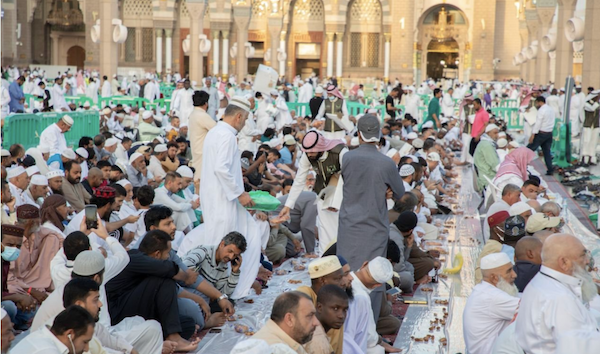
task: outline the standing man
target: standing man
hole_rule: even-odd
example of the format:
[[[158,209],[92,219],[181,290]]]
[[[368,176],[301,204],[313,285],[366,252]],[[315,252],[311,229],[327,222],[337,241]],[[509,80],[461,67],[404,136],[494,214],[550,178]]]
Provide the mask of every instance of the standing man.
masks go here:
[[[342,159],[348,150],[342,141],[328,139],[315,131],[308,131],[302,142],[302,149],[304,153],[301,157],[297,174],[284,207],[280,213],[281,217],[288,216],[290,212],[294,208],[297,201],[306,184],[307,177],[311,168],[317,172],[313,191],[319,195],[317,202],[319,241],[319,247],[322,254],[336,239],[338,234],[339,218],[339,210],[342,203],[342,193],[343,183],[341,179]]]
[[[53,124],[49,126],[41,133],[40,138],[40,146],[50,147],[49,155],[60,154],[67,149],[67,145],[66,140],[64,134],[69,131],[74,123],[73,119],[69,115],[64,115],[58,122]]]
[[[319,109],[316,119],[323,120],[323,135],[329,139],[343,139],[346,135],[346,131],[350,132],[354,129],[354,125],[349,119],[349,115],[345,101],[342,95],[336,87],[330,85],[327,89],[328,96]],[[337,122],[330,117],[332,116],[337,117]]]
[[[473,107],[476,111],[474,121],[472,126],[471,135],[471,140],[469,148],[469,154],[473,157],[476,148],[482,135],[484,134],[486,126],[489,121],[489,115],[485,109],[482,106],[481,99],[477,98],[473,100]]]
[[[223,119],[206,135],[203,152],[202,169],[202,174],[200,182],[200,198],[203,204],[209,207],[203,208],[204,225],[203,240],[202,244],[209,245],[216,245],[220,243],[223,237],[232,231],[238,231],[246,238],[248,247],[243,256],[244,262],[242,263],[240,281],[231,297],[236,299],[246,296],[258,273],[261,249],[261,236],[259,228],[253,217],[245,208],[255,205],[250,196],[244,189],[240,154],[237,144],[236,135],[244,126],[250,111],[250,104],[248,100],[237,96],[232,98],[224,113]]]
[[[101,92],[101,96],[104,97],[108,97],[112,96],[112,88],[107,76],[105,74],[103,77],[103,82]]]
[[[208,92],[204,91],[195,91],[192,100],[193,98],[194,111],[190,114],[189,131],[189,137],[192,154],[192,165],[195,169],[194,182],[200,181],[202,169],[202,157],[205,138],[209,131],[217,125],[215,121],[207,112],[210,97]]]
[[[64,87],[62,85],[64,80],[60,77],[56,79],[54,84],[51,90],[51,97],[52,105],[55,111],[59,111],[65,109],[70,110],[67,104],[64,96],[65,96],[67,90],[68,84]]]
[[[409,92],[404,96],[405,104],[405,115],[410,114],[413,118],[417,119],[419,116],[419,109],[420,97],[415,92],[415,87],[411,85],[406,90]]]
[[[545,104],[545,97],[540,96],[535,99],[535,104],[538,110],[536,122],[533,127],[532,134],[529,140],[528,148],[535,152],[541,145],[547,170],[546,175],[552,175],[553,171],[551,150],[552,142],[552,136],[556,117],[553,109],[549,106]]]
[[[305,84],[304,81],[300,80],[299,82],[299,86],[298,103],[309,103],[313,96],[313,89],[312,85],[308,84]],[[308,113],[305,108],[305,107],[302,107],[298,113],[303,119],[307,114]]]
[[[173,106],[177,113],[180,120],[181,124],[188,124],[189,119],[190,115],[194,109],[193,102],[193,98],[194,92],[191,86],[190,80],[186,79],[183,84],[183,88],[177,95],[173,102]]]
[[[444,117],[450,119],[453,115],[454,117],[454,111],[453,88],[449,88],[447,92],[443,95],[442,108],[442,112],[443,110]]]
[[[211,118],[215,121],[217,121],[216,114],[220,106],[220,101],[217,88],[212,85],[212,81],[210,77],[206,77],[205,82],[206,86],[201,90],[208,93],[209,97],[208,104],[208,108],[206,111]]]
[[[600,105],[598,102],[600,98],[600,90],[594,91],[586,97],[585,110],[585,119],[583,123],[583,127],[581,149],[582,161],[586,167],[591,164],[596,164],[596,149],[598,145],[598,141],[600,134],[600,115],[599,117]]]
[[[25,77],[21,76],[11,83],[9,87],[10,103],[9,101],[10,112],[19,113],[24,113],[24,106],[25,98],[22,87],[25,81]]]
[[[359,141],[359,147],[347,153],[344,158],[342,168],[344,202],[341,206],[339,220],[339,227],[337,245],[337,254],[347,259],[352,269],[359,269],[365,261],[369,261],[379,256],[386,257],[389,234],[389,224],[387,202],[387,197],[390,192],[397,201],[404,193],[403,182],[393,161],[378,151],[377,146],[381,137],[380,124],[379,120],[375,115],[367,114],[358,121]],[[379,315],[385,287],[379,287],[371,292],[372,306],[376,322]]]
[[[462,141],[461,164],[469,163],[473,163],[473,158],[469,153],[471,140],[472,126],[473,125],[476,112],[473,101],[474,99],[472,93],[468,92],[464,97],[460,105],[459,112],[459,117],[461,121]]]
[[[394,101],[398,96],[400,88],[395,86],[387,96],[385,100],[386,108],[386,113],[390,116],[392,120],[396,120],[396,113],[398,109],[395,105]]]
[[[433,97],[430,102],[428,108],[428,115],[426,119],[423,123],[428,121],[432,121],[434,125],[434,129],[441,127],[440,120],[440,105],[439,101],[441,96],[442,96],[442,92],[439,88],[435,88],[433,92]]]
[[[315,90],[315,96],[309,100],[309,106],[311,113],[312,120],[316,119],[317,115],[322,104],[324,99],[323,100],[323,95],[324,89],[320,86],[318,86]],[[308,84],[306,85],[312,88],[312,85]]]

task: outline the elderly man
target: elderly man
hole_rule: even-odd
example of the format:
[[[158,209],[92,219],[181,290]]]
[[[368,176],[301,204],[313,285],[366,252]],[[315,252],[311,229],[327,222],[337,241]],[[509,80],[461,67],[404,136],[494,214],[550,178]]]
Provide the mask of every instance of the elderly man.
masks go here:
[[[150,157],[149,164],[147,167],[148,171],[151,172],[154,177],[155,181],[160,182],[166,177],[166,172],[163,168],[161,163],[167,157],[167,153],[168,149],[166,144],[159,144],[154,147],[154,154]]]
[[[529,218],[526,224],[526,230],[528,234],[533,234],[539,231],[547,229],[554,231],[556,233],[560,232],[561,218],[557,217],[550,217],[542,213],[536,213]]]
[[[187,201],[176,194],[182,190],[182,176],[176,172],[170,172],[166,174],[163,186],[156,189],[154,202],[157,204],[162,204],[173,210],[173,217],[178,231],[183,231],[190,230],[196,218],[194,210],[199,207],[199,199]]]
[[[270,318],[267,322],[252,338],[265,340],[270,345],[282,343],[298,354],[308,354],[302,346],[311,340],[319,322],[316,316],[316,310],[312,300],[308,295],[297,291],[290,292],[285,292],[277,297],[273,305]]]
[[[8,184],[12,195],[16,199],[15,206],[21,205],[25,203],[25,198],[24,194],[27,187],[29,183],[29,178],[27,172],[22,166],[18,166],[8,170],[7,175]]]
[[[216,122],[216,115],[220,105],[219,95],[216,87],[212,85],[212,78],[208,77],[205,80],[205,87],[202,88],[202,91],[208,94],[208,98],[206,102],[209,104],[205,110],[212,119]],[[197,108],[199,106],[193,105]],[[193,94],[196,95],[196,93]]]
[[[64,163],[65,175],[63,178],[62,189],[63,195],[75,210],[79,212],[83,210],[85,205],[89,204],[91,196],[80,182],[81,176],[81,166],[74,161],[68,161]]]
[[[193,96],[194,111],[190,114],[189,133],[190,147],[192,154],[192,165],[195,169],[195,173],[194,180],[197,181],[201,179],[202,165],[202,158],[205,139],[209,131],[217,124],[214,119],[214,111],[211,117],[207,112],[210,96],[206,91],[196,91]]]
[[[520,200],[521,189],[517,186],[512,184],[508,184],[503,188],[502,193],[502,198],[493,204],[488,208],[487,215],[484,222],[483,232],[485,240],[488,240],[490,237],[490,229],[488,221],[489,216],[493,215],[500,211],[506,211],[508,212],[511,206],[516,203]]]
[[[539,272],[529,283],[522,296],[516,323],[515,333],[517,342],[526,353],[537,354],[555,352],[558,339],[568,331],[577,330],[589,333],[594,333],[598,331],[598,323],[589,309],[589,303],[598,293],[597,287],[587,269],[590,259],[589,253],[578,238],[572,235],[564,234],[556,234],[547,238],[542,249],[542,265]]]
[[[48,193],[48,180],[45,176],[39,175],[32,175],[31,180],[29,187],[23,194],[24,198],[24,204],[28,204],[33,205],[40,208],[44,200]]]
[[[341,264],[337,256],[327,256],[314,260],[310,263],[308,268],[311,279],[311,287],[301,286],[296,290],[305,293],[311,297],[315,306],[317,306],[317,295],[323,286],[331,284],[339,286],[347,287],[347,284],[343,284],[344,279],[344,275]],[[304,346],[308,353],[332,353],[341,354],[343,345],[343,328],[336,329],[332,329],[325,331],[323,326],[318,326],[315,332],[315,338]]]
[[[488,124],[485,129],[485,133],[482,135],[473,155],[474,163],[477,169],[477,186],[479,190],[483,190],[488,184],[496,175],[497,168],[500,162],[499,157],[496,151],[497,146],[496,142],[498,138],[499,128],[494,124]]]
[[[55,154],[50,156],[51,157],[47,160],[47,164],[50,169],[57,170],[59,169],[64,171],[64,162],[76,160],[77,157],[75,153],[72,149],[68,148],[64,150],[59,154]]]
[[[160,135],[164,135],[164,129],[157,127],[154,123],[154,116],[151,110],[145,110],[142,114],[142,121],[139,125],[138,130],[140,137],[140,141],[153,141],[156,137]]]
[[[517,276],[515,283],[521,294],[524,291],[526,287],[531,280],[539,271],[542,263],[541,254],[543,242],[538,238],[531,236],[525,236],[518,241],[515,248],[515,261],[514,270]]]
[[[483,281],[475,286],[467,301],[463,315],[463,329],[467,351],[472,354],[490,354],[494,342],[504,328],[508,326],[515,315],[519,305],[518,290],[514,283],[516,276],[509,258],[504,252],[488,254],[481,259],[481,266]]]
[[[126,166],[127,172],[127,176],[133,187],[141,187],[148,184],[148,179],[147,175],[148,171],[146,165],[144,155],[140,153],[136,152],[130,156],[129,161],[129,165]]]
[[[549,217],[559,217],[561,212],[561,208],[557,203],[552,201],[549,201],[542,204],[541,208],[541,212]]]
[[[46,146],[50,148],[50,155],[63,153],[61,152],[68,148],[64,134],[70,130],[74,123],[73,119],[69,115],[64,115],[58,122],[53,124],[49,126],[41,132],[40,139],[40,146]]]
[[[342,158],[348,150],[341,140],[330,140],[315,131],[311,131],[306,134],[302,142],[302,149],[304,153],[300,160],[299,167],[284,208],[279,212],[281,217],[288,216],[291,209],[293,209],[305,185],[310,168],[318,171],[313,191],[321,196],[317,201],[317,210],[319,218],[319,248],[323,253],[337,237],[339,224],[339,210],[342,204],[342,192],[343,184],[341,180]]]
[[[524,218],[526,224],[528,220],[531,215],[533,215],[533,209],[526,203],[521,201],[516,203],[511,206],[510,207],[508,211],[510,216],[514,216],[518,215]]]

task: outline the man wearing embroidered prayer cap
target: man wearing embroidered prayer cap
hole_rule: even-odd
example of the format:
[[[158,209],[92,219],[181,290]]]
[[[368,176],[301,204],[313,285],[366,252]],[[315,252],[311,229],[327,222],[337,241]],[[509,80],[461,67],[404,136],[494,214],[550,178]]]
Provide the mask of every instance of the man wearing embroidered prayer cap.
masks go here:
[[[25,199],[24,192],[27,187],[29,183],[29,179],[26,170],[21,166],[17,166],[7,170],[7,177],[6,179],[9,183],[10,191],[12,195],[16,200],[15,205],[19,205],[23,204]]]
[[[54,123],[46,128],[40,135],[40,146],[46,146],[50,148],[50,155],[59,154],[67,148],[66,140],[64,134],[70,130],[74,123],[73,118],[65,114],[57,123]]]
[[[471,354],[489,354],[496,339],[503,330],[509,325],[516,315],[519,304],[518,290],[514,283],[516,276],[510,259],[505,253],[500,252],[487,255],[481,259],[481,269],[483,277],[483,281],[475,286],[467,301],[463,315],[463,329],[467,352]]]
[[[342,158],[349,151],[342,140],[329,140],[317,131],[309,131],[302,140],[301,148],[304,153],[300,159],[298,170],[284,208],[280,212],[280,217],[286,217],[294,206],[306,183],[308,173],[312,168],[316,173],[316,179],[313,191],[321,196],[317,201],[317,209],[319,220],[318,228],[319,232],[319,246],[322,253],[337,237],[339,218],[339,212],[342,202],[342,192],[343,184],[341,180]]]
[[[49,191],[49,195],[56,194],[61,194],[62,196],[62,186],[64,174],[65,173],[61,170],[50,170],[45,176],[47,177],[48,181]]]
[[[345,257],[349,262],[352,269],[357,269],[365,262],[380,256],[385,258],[389,234],[389,223],[387,203],[387,194],[391,191],[393,200],[398,200],[404,193],[404,186],[396,165],[391,159],[379,152],[377,148],[381,135],[380,121],[375,115],[367,114],[360,119],[357,124],[360,142],[359,147],[349,152],[344,156],[342,169],[343,185],[343,202],[340,209],[338,238],[337,243],[337,253]],[[383,286],[372,292],[373,311],[377,321],[385,287]],[[363,235],[372,235],[367,238]]]
[[[24,203],[33,205],[39,208],[43,203],[44,200],[48,193],[48,180],[45,176],[37,174],[31,177],[30,185],[24,193]]]
[[[414,176],[412,175],[416,172],[415,171],[414,167],[410,164],[405,164],[400,167],[400,169],[399,174],[403,181],[403,184],[405,192],[411,191],[413,188],[412,189],[412,184]]]
[[[243,255],[240,280],[231,297],[237,299],[248,295],[251,286],[254,282],[259,271],[261,248],[261,239],[267,230],[262,230],[253,216],[246,208],[255,205],[244,187],[240,155],[237,144],[236,135],[244,126],[250,112],[250,102],[243,97],[235,96],[230,101],[225,110],[222,120],[208,132],[205,139],[203,152],[202,171],[200,182],[200,199],[204,205],[209,206],[203,209],[203,222],[193,246],[202,244],[207,245],[218,245],[224,236],[233,231],[239,232],[246,238],[248,246]]]

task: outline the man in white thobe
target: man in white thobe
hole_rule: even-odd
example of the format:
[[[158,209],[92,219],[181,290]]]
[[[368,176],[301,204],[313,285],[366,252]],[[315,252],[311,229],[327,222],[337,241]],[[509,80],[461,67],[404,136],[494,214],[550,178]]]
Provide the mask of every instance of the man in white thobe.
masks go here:
[[[49,152],[50,156],[57,154],[61,154],[67,147],[66,140],[64,134],[70,130],[74,122],[72,118],[68,115],[64,115],[58,122],[53,124],[49,126],[41,133],[40,138],[40,146],[44,146],[49,147]]]
[[[263,133],[258,130],[256,123],[254,113],[250,111],[248,118],[245,123],[244,128],[240,132],[238,136],[238,145],[240,152],[247,151],[251,151],[255,155],[257,151],[258,147],[257,141],[260,141],[260,137]],[[250,103],[253,110],[256,105],[255,97],[246,97]]]
[[[264,96],[259,92],[256,97],[257,103],[257,108],[254,114],[256,117],[256,125],[258,130],[262,135],[267,128],[275,128],[274,118],[272,113],[276,110],[272,110],[272,104],[269,96]]]
[[[292,124],[293,120],[289,111],[289,109],[285,100],[276,90],[272,90],[270,94],[274,101],[274,105],[278,112],[276,119],[276,130],[280,131],[284,126]]]
[[[508,326],[515,315],[519,304],[518,289],[514,283],[517,276],[509,257],[504,252],[488,254],[481,259],[481,269],[483,277],[483,281],[475,286],[467,301],[463,315],[463,331],[468,354],[487,354],[491,352],[494,342],[501,332]]]
[[[579,135],[581,130],[581,124],[579,118],[580,111],[583,107],[585,102],[585,97],[583,98],[578,94],[574,90],[572,93],[570,107],[569,116],[569,120],[571,123],[571,133],[573,137]]]
[[[304,81],[300,80],[299,82],[299,86],[298,103],[303,103],[308,104],[310,100],[313,96],[313,89],[312,85],[308,84],[305,84]],[[298,112],[301,117],[305,117],[307,114],[305,107],[301,107],[299,112]]]
[[[253,216],[244,208],[254,205],[250,196],[244,189],[240,154],[237,144],[236,135],[243,127],[250,111],[250,102],[242,97],[234,97],[230,101],[223,118],[218,124],[207,133],[204,143],[202,173],[200,184],[200,199],[204,205],[211,206],[203,209],[204,229],[201,244],[208,245],[218,245],[223,237],[232,231],[238,231],[245,237],[248,245],[247,250],[243,254],[240,279],[231,297],[237,299],[248,295],[250,289],[258,273],[261,250],[261,236],[258,225]]]
[[[212,85],[212,80],[210,77],[205,79],[205,87],[201,89],[209,94],[208,108],[207,113],[216,121],[217,112],[220,106],[220,101],[218,92],[217,88]]]
[[[555,234],[547,238],[543,245],[542,252],[542,265],[538,274],[530,281],[522,295],[515,330],[517,343],[527,354],[538,354],[555,353],[558,339],[569,331],[577,330],[589,333],[594,333],[598,331],[598,324],[589,307],[589,302],[599,294],[592,277],[588,271],[590,256],[582,243],[576,236],[565,234]]]
[[[446,118],[451,118],[454,114],[454,108],[453,91],[454,91],[451,87],[445,94],[444,92],[443,98],[441,103],[442,105],[442,112]]]
[[[101,92],[102,97],[108,97],[112,96],[112,90],[110,82],[109,83],[108,78],[105,74],[105,76],[103,76],[103,82]]]
[[[413,118],[418,120],[419,114],[419,109],[418,111],[420,101],[420,97],[415,93],[415,87],[410,85],[407,89],[408,93],[405,97],[405,114],[410,114]]]
[[[194,109],[192,97],[195,91],[191,87],[191,83],[189,79],[186,79],[183,84],[183,88],[177,95],[173,102],[174,108],[178,112],[178,116],[180,119],[180,123],[183,124],[188,125],[190,115]]]
[[[52,103],[54,110],[61,110],[64,108],[69,109],[64,96],[67,90],[61,86],[63,81],[61,77],[55,81],[55,83],[52,88],[50,93],[51,97]]]
[[[574,137],[581,133],[582,129],[583,122],[585,118],[585,113],[584,109],[586,94],[582,90],[582,88],[579,84],[575,89],[575,90],[579,99],[579,105],[577,115],[573,115],[570,117],[572,124],[577,126],[571,129]],[[575,128],[577,128],[576,132]]]
[[[173,219],[178,231],[189,231],[193,223],[196,219],[194,211],[199,206],[199,202],[197,199],[188,201],[175,194],[182,190],[182,176],[176,172],[170,172],[166,174],[164,186],[160,187],[155,190],[154,204],[162,204],[173,210]]]

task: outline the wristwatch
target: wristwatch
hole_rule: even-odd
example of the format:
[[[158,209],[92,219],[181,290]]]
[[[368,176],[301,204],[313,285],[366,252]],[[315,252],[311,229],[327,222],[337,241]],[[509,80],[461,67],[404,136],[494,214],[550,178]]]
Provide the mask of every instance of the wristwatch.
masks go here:
[[[224,299],[228,299],[228,296],[226,294],[222,294],[218,299],[218,301],[220,301]]]

